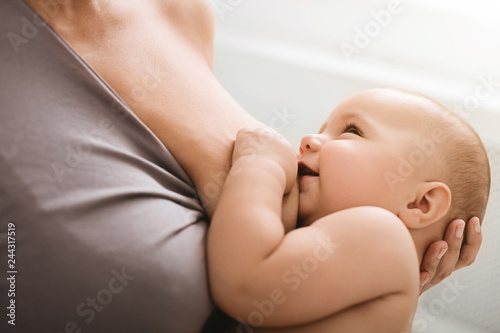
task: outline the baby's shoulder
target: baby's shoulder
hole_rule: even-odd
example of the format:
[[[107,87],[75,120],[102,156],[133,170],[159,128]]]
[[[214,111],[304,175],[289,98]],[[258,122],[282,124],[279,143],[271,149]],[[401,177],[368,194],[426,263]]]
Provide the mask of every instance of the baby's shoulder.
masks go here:
[[[389,211],[378,207],[365,206],[347,209],[331,214],[320,219],[311,225],[321,229],[330,236],[333,242],[344,248],[340,253],[356,260],[356,265],[362,265],[374,278],[389,279],[397,283],[407,283],[400,287],[406,289],[412,286],[418,286],[419,272],[419,264],[415,246],[410,233],[404,223],[395,215]]]
[[[405,248],[413,250],[409,252],[415,253],[415,248],[412,237],[404,223],[393,213],[383,208],[371,206],[362,206],[347,209],[336,212],[326,216],[314,222],[311,226],[317,227],[330,234],[342,233],[344,235],[357,236],[350,238],[351,240],[366,241],[366,246],[382,245],[392,241],[396,243],[392,245],[402,249]]]
[[[412,243],[412,239],[410,234],[404,223],[393,213],[383,208],[372,206],[361,206],[342,210],[328,215],[316,221],[311,225],[319,226],[323,229],[331,229],[331,231],[341,231],[355,233],[360,236],[366,235],[375,240],[378,236],[370,233],[376,232],[388,236],[392,234],[395,236],[402,236],[406,242]]]

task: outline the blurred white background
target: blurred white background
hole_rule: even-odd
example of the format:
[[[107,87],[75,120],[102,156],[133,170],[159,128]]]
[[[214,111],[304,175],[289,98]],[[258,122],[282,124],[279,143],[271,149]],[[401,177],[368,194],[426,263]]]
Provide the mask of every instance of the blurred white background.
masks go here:
[[[368,0],[350,1],[302,0],[212,0],[216,7],[217,19],[215,59],[215,74],[233,97],[248,111],[258,119],[279,131],[297,147],[303,135],[317,132],[331,110],[346,97],[365,89],[379,87],[393,87],[425,94],[454,110],[473,125],[482,137],[489,153],[492,170],[492,187],[489,206],[483,227],[484,237],[483,245],[476,261],[472,266],[454,273],[447,281],[425,293],[420,300],[420,305],[414,323],[414,332],[439,333],[445,332],[468,333],[487,333],[500,332],[500,211],[500,67],[500,2],[493,0],[436,0],[390,1]]]

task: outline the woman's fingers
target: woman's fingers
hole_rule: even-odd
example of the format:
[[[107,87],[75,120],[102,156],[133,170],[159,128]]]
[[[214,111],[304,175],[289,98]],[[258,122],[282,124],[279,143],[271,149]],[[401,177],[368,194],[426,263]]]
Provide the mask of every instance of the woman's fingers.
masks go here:
[[[437,283],[433,280],[438,266],[442,257],[446,252],[448,248],[447,244],[444,240],[440,240],[435,242],[430,245],[423,257],[421,267],[420,278],[421,292],[425,291]]]
[[[482,240],[482,233],[479,218],[473,216],[467,223],[465,230],[465,241],[462,246],[460,253],[459,259],[455,267],[457,269],[468,266],[474,262],[479,250]]]
[[[422,287],[422,292],[437,284],[450,275],[454,270],[460,255],[461,244],[463,237],[463,232],[465,225],[464,220],[455,220],[449,224],[446,230],[444,241],[443,240],[435,242],[430,246],[422,262],[421,271],[427,271],[429,274],[429,281]]]
[[[422,261],[420,277],[421,287],[422,292],[437,284],[450,275],[455,270],[470,265],[475,259],[480,247],[482,240],[482,235],[478,217],[473,217],[466,224],[462,219],[455,220],[448,225],[445,235],[444,241],[437,241],[431,244],[426,252]]]
[[[436,284],[440,282],[445,278],[449,276],[456,268],[460,255],[465,228],[465,222],[460,219],[451,222],[446,231],[444,239],[448,245],[448,250],[441,260],[437,268],[435,276],[433,278]]]

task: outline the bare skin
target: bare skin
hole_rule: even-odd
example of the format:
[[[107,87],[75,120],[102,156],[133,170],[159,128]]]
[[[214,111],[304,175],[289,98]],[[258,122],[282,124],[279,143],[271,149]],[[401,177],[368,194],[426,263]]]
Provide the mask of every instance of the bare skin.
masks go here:
[[[259,140],[259,133],[244,130],[238,135],[232,164],[237,171],[230,173],[210,228],[208,239],[208,260],[212,294],[216,302],[231,316],[252,325],[255,332],[409,332],[418,297],[419,259],[410,234],[395,214],[381,208],[364,206],[347,209],[322,217],[310,225],[285,234],[279,216],[281,194],[291,187],[296,168],[293,150],[283,139],[268,139],[263,146],[256,145],[256,154],[241,148]]]
[[[59,5],[55,15],[47,15],[39,0],[25,0],[29,5],[46,18],[52,27],[78,52],[125,101],[139,118],[151,129],[170,151],[194,182],[209,217],[213,215],[220,193],[220,185],[224,180],[230,167],[234,139],[241,128],[256,128],[265,126],[253,118],[233,100],[213,75],[212,68],[214,24],[214,13],[209,0],[151,0],[139,1],[69,0]],[[466,243],[462,246],[463,236],[455,237],[457,228],[464,225],[464,221],[453,221],[448,228],[444,239],[431,245],[424,256],[420,276],[421,281],[427,281],[422,291],[438,283],[456,269],[469,265],[473,262],[480,247],[482,235],[474,231],[474,223],[466,223]],[[282,204],[286,231],[293,229],[297,210],[297,187],[293,187],[291,195],[286,195]],[[147,87],[146,94],[139,98],[134,92],[137,87]],[[449,249],[440,261],[436,255],[444,248]],[[159,84],[153,86],[149,83],[152,75]]]
[[[425,251],[431,243],[441,238],[448,224],[452,195],[443,175],[450,166],[437,159],[430,159],[396,186],[380,175],[397,169],[401,161],[395,157],[413,152],[414,141],[429,137],[429,125],[418,125],[419,121],[431,119],[434,113],[446,113],[440,107],[422,97],[387,89],[374,89],[357,94],[338,105],[317,134],[306,135],[301,141],[299,161],[300,189],[299,219],[304,227],[285,234],[280,219],[281,194],[290,188],[297,172],[295,153],[286,140],[270,131],[244,129],[238,133],[233,154],[233,165],[208,232],[208,264],[212,295],[217,304],[234,318],[253,326],[255,331],[274,332],[409,332],[419,292],[418,283],[419,268]],[[451,150],[443,129],[450,125],[437,116],[433,119],[435,139],[445,152]],[[450,131],[448,135],[455,138],[466,134]]]
[[[99,73],[133,110],[138,117],[153,131],[175,157],[194,182],[209,216],[213,213],[219,194],[212,185],[219,185],[229,168],[233,141],[238,130],[243,126],[255,128],[264,126],[243,110],[227,93],[213,75],[212,66],[214,20],[209,2],[200,0],[186,1],[150,1],[72,1],[65,7],[61,6],[57,15],[47,18],[55,30]],[[154,88],[140,90],[146,92],[145,96],[138,97],[136,89],[149,84]],[[36,9],[39,1],[27,1]],[[159,83],[154,87],[151,77],[155,77]]]

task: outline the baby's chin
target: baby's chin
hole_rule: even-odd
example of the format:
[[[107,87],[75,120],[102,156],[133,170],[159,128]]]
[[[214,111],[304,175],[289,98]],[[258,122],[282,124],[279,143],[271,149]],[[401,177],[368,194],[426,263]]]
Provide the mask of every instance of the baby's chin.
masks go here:
[[[297,220],[303,225],[308,225],[313,224],[314,220],[318,218],[319,210],[319,202],[321,201],[319,197],[319,193],[316,186],[311,186],[313,187],[300,188],[298,198],[298,205]]]

